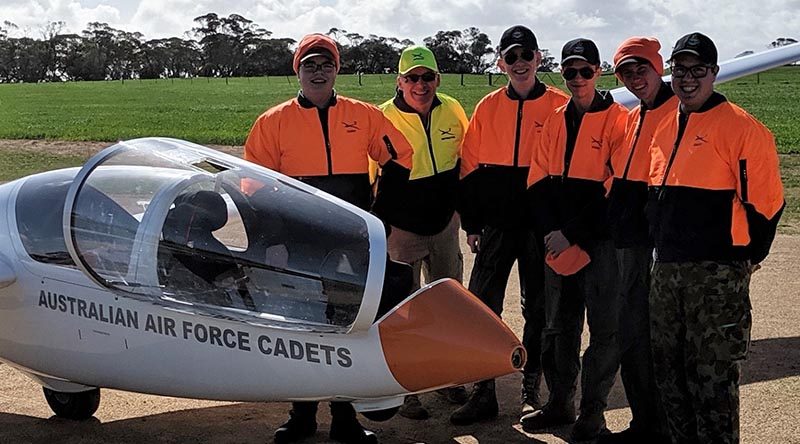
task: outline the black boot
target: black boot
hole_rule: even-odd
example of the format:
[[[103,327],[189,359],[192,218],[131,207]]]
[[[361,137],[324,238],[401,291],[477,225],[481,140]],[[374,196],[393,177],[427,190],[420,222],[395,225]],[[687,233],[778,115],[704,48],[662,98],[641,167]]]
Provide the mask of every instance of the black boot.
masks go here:
[[[541,373],[527,374],[523,373],[521,400],[522,406],[522,417],[536,410],[541,409],[543,405],[540,394],[541,388],[541,381],[542,377]]]
[[[423,420],[429,418],[430,414],[429,413],[422,404],[417,395],[409,395],[405,397],[403,405],[399,409],[398,413],[405,418],[417,420]]]
[[[355,411],[350,403],[346,402],[331,402],[331,408],[332,422],[329,436],[332,440],[346,444],[377,444],[378,440],[376,435],[362,426],[356,418]]]
[[[475,384],[473,391],[466,404],[465,404],[451,414],[450,419],[451,423],[458,425],[469,425],[482,420],[491,419],[497,417],[499,410],[495,389],[495,380],[487,380]]]
[[[284,444],[296,442],[315,434],[317,429],[316,417],[317,407],[317,402],[295,402],[290,413],[290,417],[288,421],[277,429],[275,433],[274,438],[276,444]]]
[[[576,416],[574,407],[566,406],[558,406],[548,403],[541,409],[537,410],[522,417],[520,422],[524,431],[529,432],[534,432],[542,429],[575,423]]]

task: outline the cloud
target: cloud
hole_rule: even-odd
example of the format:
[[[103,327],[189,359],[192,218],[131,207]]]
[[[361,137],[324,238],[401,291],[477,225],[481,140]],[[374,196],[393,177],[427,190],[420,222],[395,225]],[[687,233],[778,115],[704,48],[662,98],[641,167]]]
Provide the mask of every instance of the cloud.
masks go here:
[[[5,0],[0,7],[0,19],[16,23],[29,37],[40,37],[39,31],[47,22],[61,20],[67,23],[67,31],[79,33],[91,21],[105,22],[118,29],[142,32],[146,38],[181,37],[195,25],[193,18],[213,11],[223,17],[236,12],[273,33],[273,37],[290,37],[297,40],[308,32],[325,32],[334,27],[367,36],[372,34],[413,40],[417,43],[441,30],[463,29],[474,26],[487,34],[496,46],[504,29],[516,24],[524,24],[534,30],[542,47],[558,55],[564,42],[579,36],[591,38],[598,44],[603,60],[610,60],[619,42],[632,35],[650,35],[660,39],[663,47],[662,54],[667,56],[672,45],[681,35],[698,30],[709,35],[718,45],[721,59],[726,59],[745,50],[761,50],[778,37],[800,38],[800,0],[669,0],[614,0],[600,4],[589,0],[498,2],[482,0],[231,0]]]

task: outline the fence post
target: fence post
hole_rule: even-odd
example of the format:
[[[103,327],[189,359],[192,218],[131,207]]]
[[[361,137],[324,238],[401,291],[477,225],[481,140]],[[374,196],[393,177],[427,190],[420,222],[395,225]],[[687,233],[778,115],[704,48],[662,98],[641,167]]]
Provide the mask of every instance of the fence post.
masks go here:
[[[362,73],[360,70],[358,73],[358,82],[359,86],[362,86]]]
[[[490,71],[488,74],[488,82],[489,86],[492,86],[492,74]]]
[[[461,73],[460,78],[460,83],[463,88],[464,85],[464,73]]]

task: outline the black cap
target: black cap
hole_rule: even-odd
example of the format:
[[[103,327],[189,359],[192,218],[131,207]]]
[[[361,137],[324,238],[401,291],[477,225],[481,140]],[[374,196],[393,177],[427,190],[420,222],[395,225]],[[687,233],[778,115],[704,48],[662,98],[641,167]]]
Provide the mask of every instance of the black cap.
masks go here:
[[[506,53],[508,50],[518,46],[532,50],[538,50],[538,44],[534,33],[527,27],[520,25],[516,25],[506,30],[502,35],[499,47],[501,55]]]
[[[696,55],[703,63],[711,65],[716,65],[718,60],[718,54],[716,46],[710,38],[703,34],[698,32],[693,32],[682,37],[677,41],[672,51],[670,60],[674,59],[676,55],[683,53],[688,53]]]
[[[565,62],[576,59],[583,60],[593,65],[600,65],[600,60],[599,51],[595,43],[589,39],[579,38],[570,41],[565,44],[562,50],[562,54],[561,65],[563,66]]]

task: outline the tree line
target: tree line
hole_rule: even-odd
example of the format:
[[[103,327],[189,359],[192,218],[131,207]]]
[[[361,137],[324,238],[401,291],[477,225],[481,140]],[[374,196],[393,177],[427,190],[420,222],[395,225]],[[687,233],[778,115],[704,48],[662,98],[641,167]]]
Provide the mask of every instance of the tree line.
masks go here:
[[[40,30],[41,38],[10,37],[9,32],[19,28],[6,20],[0,27],[0,83],[17,82],[113,80],[202,77],[232,77],[278,75],[292,75],[292,57],[295,40],[290,38],[274,38],[271,32],[237,13],[223,18],[213,12],[194,18],[195,27],[183,34],[186,38],[174,37],[147,40],[142,33],[116,29],[105,23],[92,22],[79,34],[62,33],[66,24],[60,21],[47,24]],[[489,37],[475,26],[462,30],[440,31],[422,41],[435,53],[441,71],[449,73],[484,73],[496,63],[496,51]],[[402,49],[415,43],[411,40],[373,35],[364,36],[338,28],[332,28],[326,33],[337,41],[342,57],[341,73],[386,73],[395,71]],[[558,66],[547,50],[543,50],[545,59],[540,70],[551,71]]]

